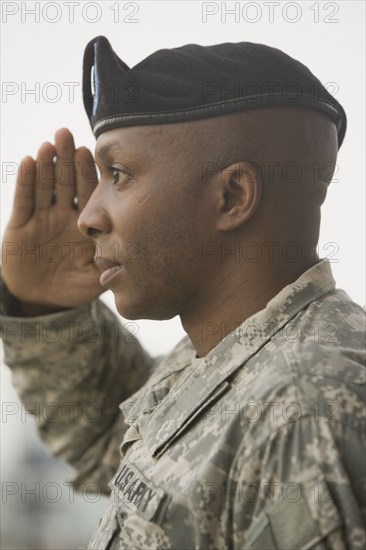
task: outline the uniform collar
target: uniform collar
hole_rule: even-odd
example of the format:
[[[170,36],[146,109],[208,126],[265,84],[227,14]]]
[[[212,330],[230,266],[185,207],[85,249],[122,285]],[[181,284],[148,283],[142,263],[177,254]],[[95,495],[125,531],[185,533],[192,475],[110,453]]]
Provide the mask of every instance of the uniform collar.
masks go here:
[[[282,328],[303,309],[315,300],[335,289],[335,281],[332,275],[330,262],[325,258],[305,272],[294,282],[286,286],[273,298],[268,303],[266,307],[247,319],[243,323],[227,336],[200,361],[181,375],[170,391],[151,412],[143,414],[138,421],[139,430],[150,456],[160,456],[187,426],[212,402],[230,387],[227,380],[237,369],[241,367],[256,353]]]

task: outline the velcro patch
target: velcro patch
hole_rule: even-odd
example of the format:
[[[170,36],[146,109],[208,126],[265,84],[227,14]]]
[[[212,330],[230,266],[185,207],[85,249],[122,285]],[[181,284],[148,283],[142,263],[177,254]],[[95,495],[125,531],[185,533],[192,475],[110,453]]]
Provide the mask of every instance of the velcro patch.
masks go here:
[[[325,539],[327,535],[342,525],[342,520],[332,499],[325,478],[318,466],[314,465],[297,476],[297,482],[288,483],[285,490],[273,503],[268,505],[255,519],[245,534],[247,548],[255,550],[291,550],[295,549],[302,550],[308,550],[317,544],[321,548],[321,541]]]

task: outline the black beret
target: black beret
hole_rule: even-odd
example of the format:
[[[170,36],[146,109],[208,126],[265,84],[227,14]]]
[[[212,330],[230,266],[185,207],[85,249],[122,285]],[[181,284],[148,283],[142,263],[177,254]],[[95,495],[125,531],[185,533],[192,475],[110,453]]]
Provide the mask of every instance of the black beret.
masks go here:
[[[314,108],[323,112],[336,122],[338,134],[338,148],[342,143],[346,129],[346,115],[343,108],[306,66],[279,50],[265,45],[248,42],[226,43],[209,46],[190,44],[175,48],[158,50],[131,68],[116,55],[105,36],[98,36],[88,43],[85,50],[83,64],[83,95],[84,105],[95,137],[108,130],[120,127],[173,123],[197,120],[249,109],[276,106],[296,106]]]

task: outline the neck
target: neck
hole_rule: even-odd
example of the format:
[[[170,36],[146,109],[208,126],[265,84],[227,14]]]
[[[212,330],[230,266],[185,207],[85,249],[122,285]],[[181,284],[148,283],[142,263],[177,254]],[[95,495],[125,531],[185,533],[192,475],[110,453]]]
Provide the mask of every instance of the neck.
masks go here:
[[[195,349],[198,357],[204,357],[231,332],[247,319],[259,311],[265,308],[267,303],[287,285],[293,282],[303,273],[318,261],[317,255],[294,263],[281,261],[273,264],[267,261],[251,263],[245,263],[245,268],[238,270],[238,263],[227,265],[212,277],[209,284],[205,281],[204,287],[199,289],[192,300],[193,304],[188,306],[180,315],[183,327],[189,336]]]

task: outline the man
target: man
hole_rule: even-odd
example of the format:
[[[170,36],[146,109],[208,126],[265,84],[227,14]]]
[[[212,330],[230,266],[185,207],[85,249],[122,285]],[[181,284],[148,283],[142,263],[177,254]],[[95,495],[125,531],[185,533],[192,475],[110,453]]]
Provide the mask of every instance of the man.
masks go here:
[[[316,256],[321,211],[347,124],[344,110],[307,68],[278,50],[248,43],[204,47],[193,45],[156,52],[131,69],[119,59],[103,36],[90,41],[84,55],[84,103],[96,140],[95,160],[100,173],[97,179],[92,155],[86,148],[75,149],[72,135],[65,128],[56,133],[55,144],[42,144],[36,161],[27,156],[19,172],[13,212],[4,237],[5,243],[25,243],[39,249],[39,257],[28,260],[26,273],[21,268],[21,252],[8,254],[2,268],[5,359],[13,371],[14,383],[26,406],[34,402],[78,403],[72,423],[66,409],[57,422],[42,422],[39,432],[52,453],[68,461],[75,469],[74,484],[93,481],[110,496],[110,504],[89,545],[89,549],[145,548],[287,548],[364,548],[365,474],[362,466],[365,372],[362,365],[364,317],[361,307],[335,286],[329,262]],[[97,297],[107,288],[112,289],[118,311],[127,319],[168,319],[179,314],[187,335],[164,359],[153,361]],[[87,422],[80,411],[91,402],[101,411],[97,421]],[[47,261],[50,246],[63,252],[53,261]],[[40,338],[23,337],[31,330],[38,330]]]

